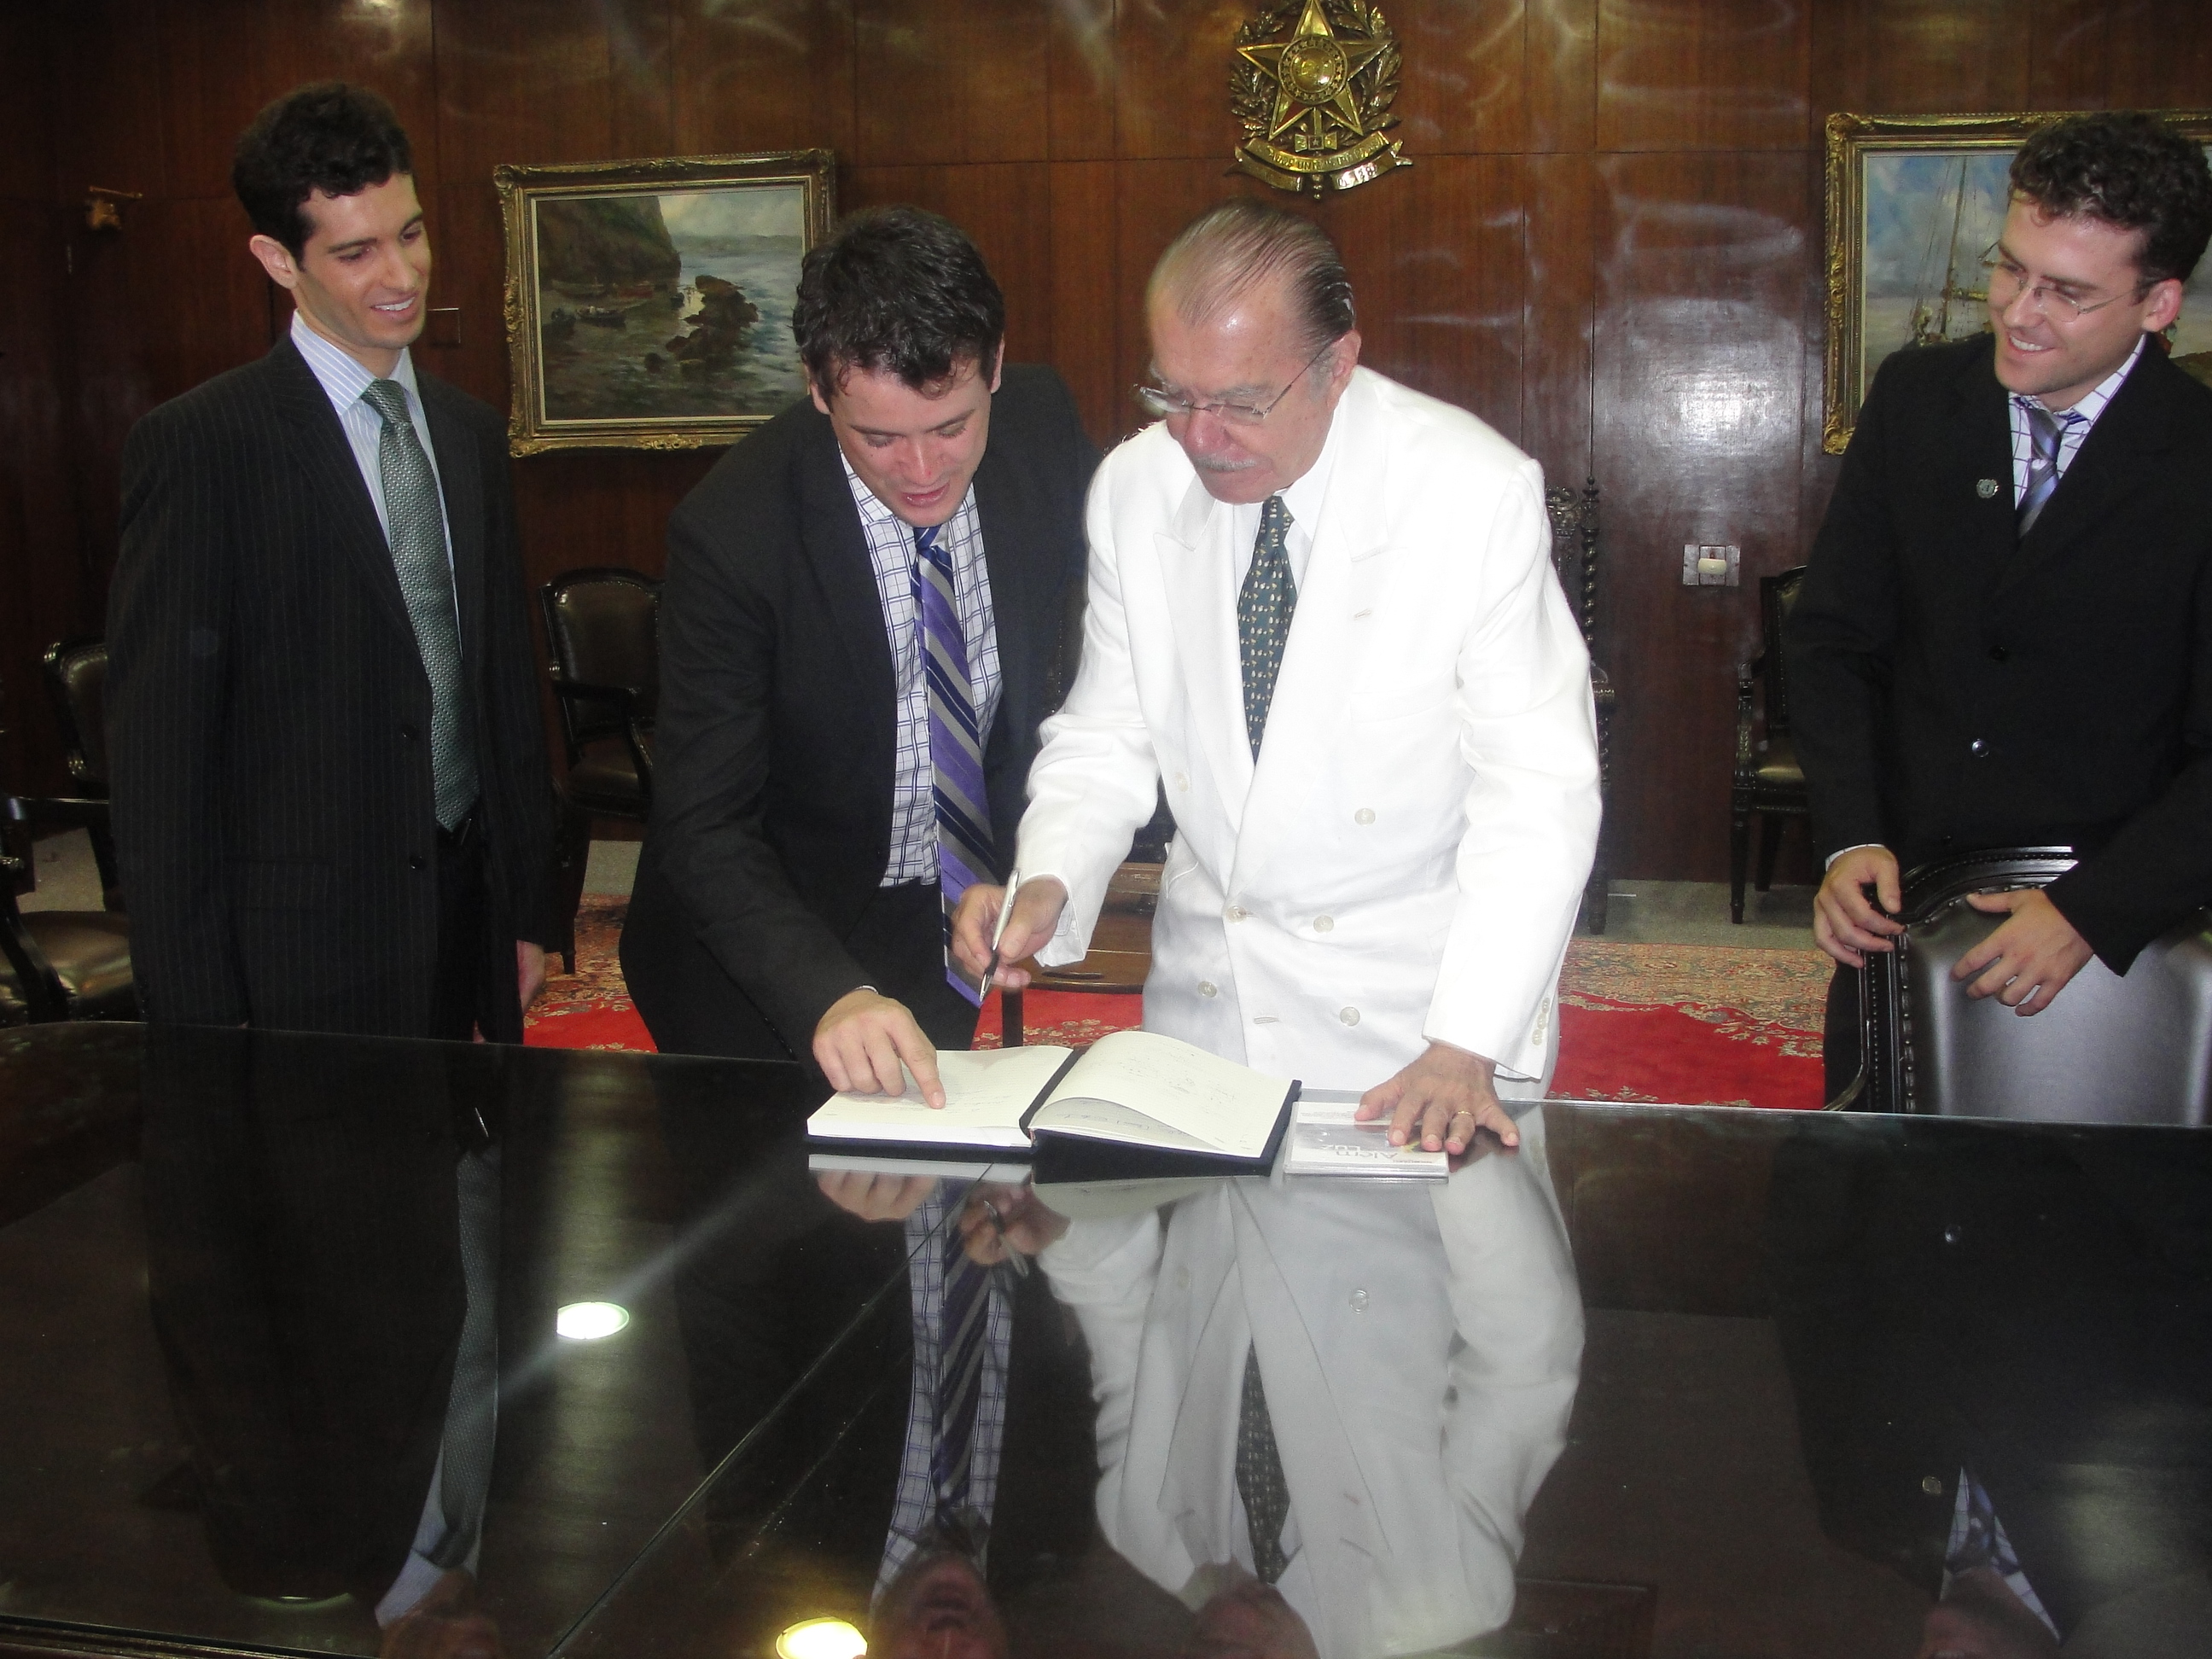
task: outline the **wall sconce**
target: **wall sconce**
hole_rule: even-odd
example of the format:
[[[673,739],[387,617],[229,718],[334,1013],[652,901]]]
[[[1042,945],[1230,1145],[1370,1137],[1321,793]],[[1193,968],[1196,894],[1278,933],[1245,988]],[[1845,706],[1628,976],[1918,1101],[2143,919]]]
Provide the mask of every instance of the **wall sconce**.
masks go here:
[[[87,227],[94,231],[118,230],[122,228],[121,202],[143,199],[142,193],[92,185],[88,190],[85,201]]]

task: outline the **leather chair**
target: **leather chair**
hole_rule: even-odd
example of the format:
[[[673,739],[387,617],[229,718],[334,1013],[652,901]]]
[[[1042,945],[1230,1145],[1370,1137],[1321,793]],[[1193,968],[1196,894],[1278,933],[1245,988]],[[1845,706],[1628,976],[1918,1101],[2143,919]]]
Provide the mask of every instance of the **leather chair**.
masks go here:
[[[134,1019],[139,1011],[130,954],[127,920],[111,912],[21,911],[15,892],[29,884],[28,830],[40,824],[87,828],[93,808],[104,816],[105,802],[0,793],[0,830],[7,832],[0,850],[0,1026],[78,1019]]]
[[[562,952],[568,973],[575,972],[574,916],[580,902],[593,818],[610,817],[643,822],[649,817],[652,799],[653,732],[658,691],[658,611],[660,581],[625,568],[596,568],[565,572],[539,592],[568,768],[560,790],[564,811],[558,855],[566,928]]]
[[[1547,490],[1547,505],[1552,525],[1552,556],[1555,572],[1575,613],[1590,658],[1590,674],[1600,755],[1601,806],[1609,804],[1611,731],[1616,703],[1615,686],[1599,661],[1595,635],[1600,489],[1593,477],[1580,491],[1562,485]],[[1582,902],[1579,926],[1589,933],[1603,933],[1607,927],[1609,868],[1601,816],[1600,836]]]
[[[1763,893],[1769,890],[1783,832],[1792,817],[1810,823],[1808,787],[1790,737],[1788,678],[1781,643],[1783,626],[1804,578],[1804,565],[1759,580],[1762,652],[1738,671],[1735,753],[1731,792],[1730,902],[1732,922],[1742,922],[1752,823],[1756,818],[1760,833],[1755,889]],[[1763,737],[1754,740],[1754,686],[1763,689]]]
[[[41,659],[49,697],[64,746],[65,763],[78,797],[88,803],[106,803],[110,796],[105,725],[105,684],[108,652],[103,637],[88,636],[66,639],[51,647]],[[125,908],[112,830],[106,810],[85,824],[102,884],[105,908],[118,913]]]
[[[2124,977],[2093,959],[2045,1011],[2024,1019],[1994,998],[1974,1001],[1950,975],[1952,967],[2005,919],[1968,905],[1969,893],[2044,885],[2074,865],[2068,848],[2024,848],[1987,851],[1938,860],[1906,877],[1900,916],[1906,927],[1896,951],[1871,953],[1863,980],[1862,1040],[1867,1061],[1853,1095],[1835,1103],[1863,1109],[2071,1123],[2124,1122],[2202,1126],[2212,1121],[2212,911],[2200,912],[2145,949]]]

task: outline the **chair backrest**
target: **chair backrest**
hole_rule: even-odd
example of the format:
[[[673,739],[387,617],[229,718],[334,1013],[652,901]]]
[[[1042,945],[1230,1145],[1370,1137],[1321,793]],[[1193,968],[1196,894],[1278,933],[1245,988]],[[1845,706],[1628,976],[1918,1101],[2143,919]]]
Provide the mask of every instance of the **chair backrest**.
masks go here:
[[[1783,641],[1784,625],[1803,582],[1807,567],[1799,565],[1759,580],[1759,602],[1762,633],[1761,677],[1765,703],[1764,713],[1765,729],[1770,735],[1785,733],[1790,728],[1788,678]]]
[[[624,568],[595,568],[567,572],[545,586],[540,593],[555,678],[570,684],[620,688],[631,692],[637,719],[649,725],[657,702],[659,580]],[[580,744],[622,732],[625,711],[616,700],[560,699],[570,757]]]
[[[1563,484],[1547,489],[1547,506],[1552,526],[1552,560],[1563,591],[1576,615],[1588,650],[1596,659],[1595,629],[1596,602],[1600,489],[1594,477],[1589,477],[1581,491]]]
[[[64,640],[52,647],[42,658],[49,694],[63,741],[66,767],[82,794],[90,799],[106,799],[109,791],[105,720],[105,684],[108,652],[103,637],[82,637]]]
[[[1907,929],[1894,953],[1869,953],[1863,1030],[1868,1062],[1866,1105],[1875,1109],[2057,1122],[2113,1122],[2201,1125],[2212,1121],[2212,912],[2199,913],[2145,949],[2124,977],[2093,959],[2045,1010],[2025,1019],[1995,998],[1974,1000],[1950,976],[1951,968],[2004,920],[1971,908],[1966,896],[1978,891],[2042,885],[2073,866],[2069,848],[2032,848],[1978,853],[1922,867],[1907,878],[1901,915]]]

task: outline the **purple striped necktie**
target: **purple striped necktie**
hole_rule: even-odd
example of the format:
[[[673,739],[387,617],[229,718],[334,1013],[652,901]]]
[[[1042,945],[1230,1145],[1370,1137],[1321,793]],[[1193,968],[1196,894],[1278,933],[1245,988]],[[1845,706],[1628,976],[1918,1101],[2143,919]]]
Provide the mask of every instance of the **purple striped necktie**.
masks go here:
[[[964,632],[957,610],[953,569],[949,552],[938,544],[939,526],[915,528],[915,585],[927,696],[941,900],[947,945],[946,981],[971,1002],[981,1006],[981,991],[952,965],[949,951],[951,918],[962,896],[978,878],[992,874],[988,811],[984,787],[981,740]]]
[[[2058,459],[2065,431],[2083,418],[2077,410],[2069,410],[2055,415],[2040,404],[2023,397],[2017,399],[2028,421],[2031,441],[2031,454],[2025,488],[2016,512],[2017,535],[2023,539],[2039,517],[2058,480]]]

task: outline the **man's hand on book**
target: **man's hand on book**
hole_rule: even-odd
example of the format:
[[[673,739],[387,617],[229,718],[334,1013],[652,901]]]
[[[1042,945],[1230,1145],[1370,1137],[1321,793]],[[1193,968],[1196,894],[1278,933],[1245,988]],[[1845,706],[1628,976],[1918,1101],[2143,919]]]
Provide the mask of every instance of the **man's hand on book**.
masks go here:
[[[1029,972],[1013,965],[1027,959],[1052,939],[1068,896],[1066,888],[1057,878],[1043,877],[1023,882],[1014,897],[1012,912],[999,943],[1000,965],[995,981],[1002,988],[1019,990],[1030,983]],[[952,920],[955,962],[980,980],[988,968],[993,952],[993,938],[1005,900],[1004,888],[978,884],[966,890]]]
[[[1370,1121],[1387,1114],[1392,1121],[1387,1135],[1392,1145],[1405,1145],[1417,1137],[1423,1149],[1456,1156],[1467,1151],[1478,1128],[1490,1129],[1508,1146],[1518,1146],[1518,1131],[1494,1091],[1494,1061],[1450,1045],[1432,1042],[1420,1057],[1389,1079],[1365,1092],[1355,1114],[1356,1121]]]
[[[934,1048],[903,1004],[861,986],[833,1003],[817,1024],[812,1045],[814,1057],[834,1089],[840,1092],[896,1096],[905,1093],[902,1063],[912,1073],[928,1107],[943,1108],[946,1099],[939,1080]]]

